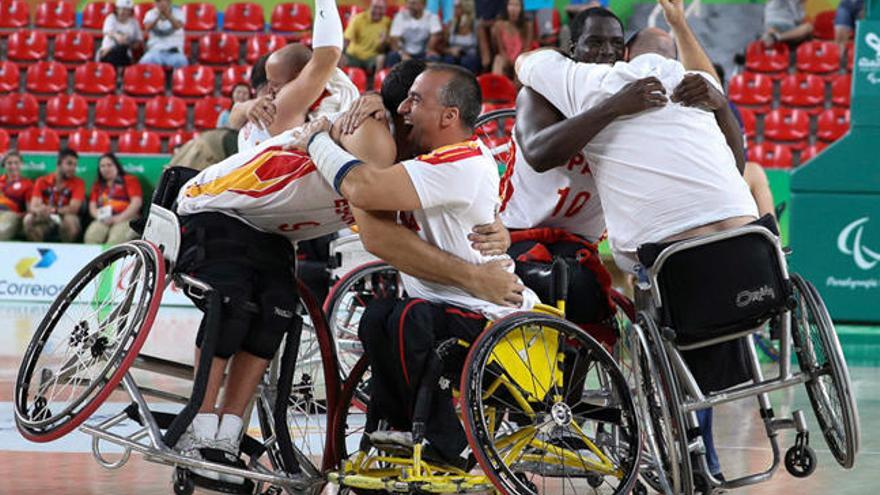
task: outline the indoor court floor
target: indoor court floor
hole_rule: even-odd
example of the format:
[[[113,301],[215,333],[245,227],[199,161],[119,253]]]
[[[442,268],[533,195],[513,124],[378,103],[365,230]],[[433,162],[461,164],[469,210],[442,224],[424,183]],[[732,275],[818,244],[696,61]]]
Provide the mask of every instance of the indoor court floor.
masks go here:
[[[0,320],[4,323],[0,336],[0,494],[21,495],[155,495],[172,493],[170,467],[146,462],[135,453],[126,465],[115,471],[104,470],[92,459],[90,438],[77,431],[53,443],[30,443],[18,434],[13,420],[12,391],[20,359],[47,305],[15,303],[0,303]],[[806,479],[795,479],[781,467],[770,482],[733,492],[746,494],[849,495],[867,495],[875,491],[880,480],[880,337],[880,328],[841,326],[838,330],[848,361],[861,422],[861,448],[854,469],[847,471],[839,467],[831,456],[817,427],[804,389],[793,389],[771,395],[777,416],[789,415],[792,409],[803,409],[811,428],[811,443],[820,458],[816,473]],[[771,455],[753,400],[736,403],[719,408],[715,416],[716,442],[725,476],[730,479],[747,470],[758,470],[769,464]],[[201,315],[196,309],[162,307],[144,352],[154,351],[155,355],[191,362],[190,348],[180,343],[190,341]],[[117,412],[123,407],[126,396],[119,394],[112,397],[97,413]],[[794,433],[784,433],[780,445],[783,453],[794,441]]]

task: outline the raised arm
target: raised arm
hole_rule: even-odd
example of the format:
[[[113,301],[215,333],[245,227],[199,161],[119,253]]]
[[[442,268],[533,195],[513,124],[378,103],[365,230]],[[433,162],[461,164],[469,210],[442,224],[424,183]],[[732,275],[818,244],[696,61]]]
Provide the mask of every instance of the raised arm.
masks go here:
[[[711,61],[705,52],[696,36],[691,29],[687,22],[684,7],[684,0],[657,0],[664,12],[664,16],[672,29],[678,51],[679,59],[685,69],[702,71],[712,75],[718,83],[720,80]]]
[[[283,86],[275,96],[276,113],[268,131],[273,136],[301,124],[308,110],[323,92],[327,83],[335,71],[342,53],[343,41],[342,23],[334,0],[316,0],[312,44],[314,51],[309,61],[297,77]]]

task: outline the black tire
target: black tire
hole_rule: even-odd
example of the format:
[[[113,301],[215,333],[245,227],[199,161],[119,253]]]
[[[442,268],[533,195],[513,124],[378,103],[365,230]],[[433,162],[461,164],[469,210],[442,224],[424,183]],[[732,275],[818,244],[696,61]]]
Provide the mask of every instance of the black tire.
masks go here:
[[[795,446],[790,447],[786,452],[784,459],[785,469],[793,476],[799,478],[805,478],[811,475],[815,470],[817,466],[817,458],[813,449],[808,444],[801,447]]]
[[[152,244],[137,241],[112,247],[97,257],[80,270],[60,293],[39,325],[26,351],[17,376],[15,391],[15,422],[22,435],[32,441],[43,442],[54,440],[70,432],[91,416],[117,386],[135,359],[148,334],[160,302],[165,281],[164,262],[160,253]]]
[[[488,112],[479,116],[475,124],[475,135],[480,138],[493,155],[500,167],[507,166],[510,156],[510,150],[512,145],[513,127],[516,116],[516,109],[501,109]]]
[[[791,275],[797,305],[792,312],[792,334],[801,370],[809,376],[806,386],[812,407],[827,444],[837,462],[845,468],[852,468],[859,446],[859,424],[856,404],[853,396],[848,369],[831,318],[815,287],[797,274]]]
[[[591,492],[590,476],[600,474],[604,493],[629,493],[637,479],[641,452],[639,419],[625,379],[613,359],[603,347],[577,326],[556,317],[534,313],[519,313],[500,320],[484,331],[473,344],[464,365],[460,390],[465,429],[470,446],[480,466],[499,492],[506,494],[558,493],[560,483],[575,493]],[[596,445],[616,474],[602,473],[581,454],[591,447],[584,436]],[[523,432],[531,436],[520,455],[508,463],[504,457],[510,451],[504,439]],[[535,412],[531,415],[509,394],[512,388],[531,398],[528,402]],[[499,387],[489,394],[486,387],[501,380],[509,380],[513,387]],[[492,428],[486,418],[493,412],[497,428]],[[566,456],[566,465],[560,462]]]

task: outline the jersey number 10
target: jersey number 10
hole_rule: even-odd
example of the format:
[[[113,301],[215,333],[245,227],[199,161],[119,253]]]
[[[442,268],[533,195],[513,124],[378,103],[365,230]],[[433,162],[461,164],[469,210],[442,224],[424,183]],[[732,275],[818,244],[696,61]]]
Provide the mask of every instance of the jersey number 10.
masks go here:
[[[570,187],[558,189],[559,198],[551,216],[558,216],[561,212],[564,217],[572,217],[581,211],[592,195],[586,191],[579,192],[572,197],[568,205],[563,214],[563,209],[568,201],[570,191]]]

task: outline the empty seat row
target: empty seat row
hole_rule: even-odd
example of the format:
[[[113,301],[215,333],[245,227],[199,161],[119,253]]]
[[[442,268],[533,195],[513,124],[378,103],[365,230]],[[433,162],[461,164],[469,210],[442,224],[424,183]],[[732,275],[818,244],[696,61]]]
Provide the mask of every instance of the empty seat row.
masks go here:
[[[841,69],[841,55],[839,46],[835,43],[830,41],[813,40],[805,42],[798,46],[795,56],[795,66],[797,71],[822,75],[833,75]],[[791,56],[789,46],[784,43],[778,43],[768,48],[760,41],[754,41],[748,45],[746,52],[746,67],[749,71],[767,74],[774,78],[783,78],[789,69]],[[847,46],[847,70],[852,71],[853,49],[852,41]]]
[[[826,99],[825,91],[826,79],[810,74],[789,74],[780,80],[780,103],[792,107],[802,107],[813,113],[817,113],[821,111]],[[761,113],[768,112],[773,103],[773,80],[766,74],[746,72],[733,76],[729,82],[728,93],[730,100],[739,105]],[[851,74],[838,74],[828,80],[831,87],[831,94],[830,101],[834,106],[849,107],[852,82]]]
[[[156,132],[145,130],[128,130],[117,137],[115,152],[120,153],[143,154],[156,154],[162,152],[162,136]],[[56,152],[60,147],[62,136],[53,129],[42,127],[31,127],[17,134],[16,148],[24,152]],[[67,145],[78,152],[87,153],[103,153],[111,150],[113,138],[110,133],[100,129],[90,128],[80,128],[69,134]],[[191,139],[195,134],[191,132],[181,131],[167,136],[169,152],[175,147],[183,144]],[[4,152],[10,148],[11,136],[6,130],[0,128],[0,153]]]
[[[794,164],[794,150],[787,145],[776,143],[765,142],[750,145],[748,152],[748,160],[756,162],[767,168],[791,168]],[[828,146],[828,144],[821,142],[817,142],[800,150],[798,164],[801,165],[807,162]]]
[[[763,118],[763,136],[765,140],[785,143],[795,149],[804,149],[807,145],[807,140],[810,135],[810,117],[805,111],[780,108],[772,111]],[[826,110],[819,114],[816,120],[816,139],[828,143],[835,141],[845,134],[850,126],[850,110],[841,108],[835,108]],[[741,110],[746,137],[752,140],[758,136],[757,127],[757,120],[754,114],[748,110]]]

